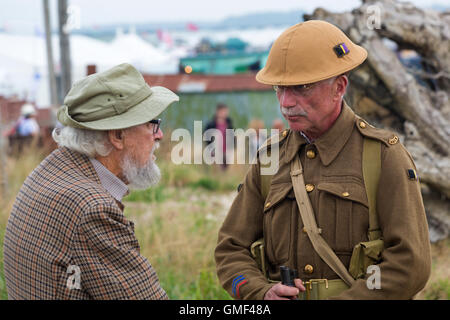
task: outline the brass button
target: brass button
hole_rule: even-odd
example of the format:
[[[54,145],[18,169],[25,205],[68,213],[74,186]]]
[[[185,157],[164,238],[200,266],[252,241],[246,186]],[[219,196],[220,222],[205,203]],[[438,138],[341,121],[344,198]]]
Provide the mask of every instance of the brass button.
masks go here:
[[[306,227],[303,227],[302,229],[303,233],[307,233],[307,231]]]
[[[265,208],[268,208],[271,204],[271,202],[267,202],[265,205]]]
[[[362,121],[359,123],[360,128],[366,128],[366,123]]]
[[[308,264],[304,267],[305,274],[306,273],[310,274],[313,273],[314,269],[312,265]]]
[[[306,154],[307,158],[312,159],[314,159],[316,156],[316,154],[314,150],[308,150]]]
[[[305,187],[307,192],[312,192],[314,190],[315,186],[312,184],[306,184],[306,185]]]
[[[289,132],[286,130],[285,129],[282,133],[282,135],[284,138],[287,134]]]
[[[350,194],[347,192],[343,192],[342,195],[344,197],[348,197]]]
[[[388,140],[388,143],[392,145],[396,144],[397,143],[399,139],[398,136],[394,135],[391,139]]]

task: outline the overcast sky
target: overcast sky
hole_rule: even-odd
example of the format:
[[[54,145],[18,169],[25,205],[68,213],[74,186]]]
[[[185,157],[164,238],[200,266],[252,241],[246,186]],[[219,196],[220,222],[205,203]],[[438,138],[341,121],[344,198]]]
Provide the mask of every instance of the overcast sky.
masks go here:
[[[311,13],[314,8],[321,6],[335,12],[347,11],[360,5],[360,0],[313,0],[307,1],[293,0],[170,0],[69,0],[69,4],[79,8],[81,27],[119,23],[163,22],[190,21],[194,22],[205,21],[217,21],[230,16],[235,16],[249,13],[271,11],[284,11],[303,10]],[[6,28],[12,31],[29,30],[43,26],[42,0],[0,0],[0,28]],[[412,0],[412,2],[421,7],[439,4],[449,6],[449,0]],[[50,0],[52,15],[52,25],[56,26],[56,6],[57,0]]]

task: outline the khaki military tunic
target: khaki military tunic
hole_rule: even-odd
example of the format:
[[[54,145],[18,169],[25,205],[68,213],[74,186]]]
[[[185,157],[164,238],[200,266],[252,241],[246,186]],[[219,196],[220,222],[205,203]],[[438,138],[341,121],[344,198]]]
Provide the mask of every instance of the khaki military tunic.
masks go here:
[[[300,278],[304,281],[311,279],[335,279],[339,278],[315,252],[303,226],[292,186],[290,174],[290,163],[298,151],[303,168],[306,187],[315,215],[317,225],[322,231],[322,236],[348,269],[353,248],[357,243],[368,240],[367,234],[369,225],[368,202],[363,179],[362,166],[363,137],[367,137],[381,142],[381,171],[377,196],[378,218],[385,245],[380,265],[381,289],[368,290],[365,279],[358,279],[350,289],[333,298],[342,299],[410,299],[425,286],[430,273],[431,261],[428,228],[418,179],[412,173],[415,168],[412,158],[393,133],[373,127],[359,117],[344,103],[341,113],[332,127],[322,136],[310,144],[300,133],[288,130],[280,135],[279,148],[279,170],[272,178],[270,188],[265,200],[261,194],[260,162],[251,166],[220,230],[215,254],[218,276],[225,289],[234,297],[246,299],[262,299],[273,284],[268,282],[251,256],[249,249],[253,242],[263,237],[268,261],[270,278],[279,281],[279,266],[284,265],[297,269]]]

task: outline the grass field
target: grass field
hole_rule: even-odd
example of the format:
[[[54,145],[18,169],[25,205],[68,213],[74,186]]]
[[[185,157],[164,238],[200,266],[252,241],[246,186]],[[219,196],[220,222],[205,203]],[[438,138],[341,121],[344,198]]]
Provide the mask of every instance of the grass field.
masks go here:
[[[236,193],[236,187],[242,179],[247,169],[245,166],[232,166],[225,172],[218,167],[185,165],[175,166],[168,161],[169,152],[163,149],[157,152],[159,160],[157,161],[163,174],[160,185],[145,191],[131,193],[125,200],[125,215],[135,223],[135,231],[141,247],[141,253],[147,257],[156,270],[162,285],[171,299],[232,299],[220,286],[216,274],[213,253],[217,240],[217,232]],[[3,273],[3,237],[9,213],[15,196],[23,181],[44,156],[38,152],[31,152],[16,160],[8,159],[8,183],[7,196],[0,198],[0,299],[6,299],[7,297]],[[450,299],[450,239],[432,246],[433,264],[431,277],[425,289],[417,295],[417,299]]]

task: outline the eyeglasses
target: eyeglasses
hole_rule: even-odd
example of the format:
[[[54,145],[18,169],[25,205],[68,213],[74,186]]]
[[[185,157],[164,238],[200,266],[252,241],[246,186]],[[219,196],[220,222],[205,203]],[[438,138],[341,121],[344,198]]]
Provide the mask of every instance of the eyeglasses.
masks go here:
[[[299,96],[306,96],[310,93],[312,88],[316,86],[319,82],[315,82],[316,83],[298,85],[288,86],[280,86],[274,85],[273,88],[277,93],[277,94],[281,94],[285,92],[285,90],[291,90],[294,95]]]
[[[148,122],[148,124],[153,124],[153,134],[155,134],[159,131],[161,122],[163,120],[159,119],[153,119]]]

